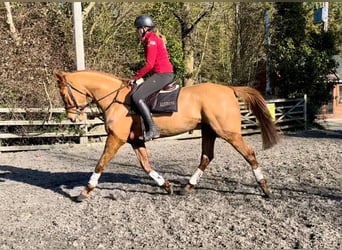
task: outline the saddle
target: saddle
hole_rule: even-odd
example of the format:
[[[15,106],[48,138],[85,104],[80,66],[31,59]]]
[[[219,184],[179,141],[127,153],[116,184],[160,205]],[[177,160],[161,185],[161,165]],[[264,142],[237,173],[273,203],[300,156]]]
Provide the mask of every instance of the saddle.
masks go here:
[[[177,81],[173,81],[164,87],[159,91],[152,94],[146,98],[145,97],[145,102],[148,106],[152,114],[153,113],[168,113],[177,112],[178,110],[178,98],[180,90],[180,86],[181,85],[177,84]],[[132,89],[132,94],[137,88],[139,87]]]

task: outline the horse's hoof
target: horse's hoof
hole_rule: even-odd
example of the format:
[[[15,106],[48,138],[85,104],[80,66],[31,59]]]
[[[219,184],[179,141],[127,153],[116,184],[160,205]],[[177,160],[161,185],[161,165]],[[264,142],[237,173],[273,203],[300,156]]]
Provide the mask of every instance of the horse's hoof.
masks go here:
[[[162,187],[163,187],[163,188],[168,194],[172,195],[174,193],[172,184],[167,180],[165,180],[165,181]]]
[[[89,193],[88,195],[84,190],[79,196],[75,197],[75,201],[77,202],[81,202],[88,198],[89,197]]]
[[[180,190],[179,194],[182,195],[187,195],[193,192],[194,192],[195,188],[194,189],[194,185],[193,185],[189,183],[185,185],[183,189]]]
[[[267,182],[268,181],[264,179],[260,181],[259,184],[259,185],[262,190],[264,194],[264,198],[269,199],[274,199],[274,196],[270,190],[269,186]]]
[[[266,194],[264,191],[264,198],[267,199],[271,200],[275,198],[275,197],[272,192],[268,191]]]

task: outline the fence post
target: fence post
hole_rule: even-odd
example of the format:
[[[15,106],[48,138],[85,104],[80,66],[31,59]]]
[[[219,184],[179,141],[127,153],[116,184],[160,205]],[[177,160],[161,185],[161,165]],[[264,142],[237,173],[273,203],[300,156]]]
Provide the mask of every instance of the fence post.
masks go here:
[[[276,108],[275,103],[267,103],[267,106],[272,118],[272,121],[275,122],[276,120],[275,114],[276,110]]]
[[[304,122],[305,130],[307,130],[307,94],[304,94]]]
[[[88,142],[88,126],[87,119],[88,121],[87,114],[86,112],[85,114],[86,118],[85,119],[85,123],[84,125],[80,125],[81,132],[80,139],[80,144],[87,144]]]

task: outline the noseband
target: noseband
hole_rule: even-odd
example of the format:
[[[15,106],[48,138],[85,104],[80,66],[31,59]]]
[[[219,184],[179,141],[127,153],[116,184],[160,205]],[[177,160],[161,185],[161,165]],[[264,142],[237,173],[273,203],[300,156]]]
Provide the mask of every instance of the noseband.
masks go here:
[[[85,108],[89,106],[93,102],[91,102],[87,104],[82,106],[83,105],[78,105],[78,104],[72,92],[72,90],[74,90],[81,94],[85,96],[87,96],[87,94],[81,91],[74,87],[69,83],[67,83],[66,86],[68,90],[68,94],[71,99],[73,103],[71,106],[67,107],[66,106],[66,110],[69,110],[73,108],[76,108],[76,112],[74,112],[78,115],[80,115]]]

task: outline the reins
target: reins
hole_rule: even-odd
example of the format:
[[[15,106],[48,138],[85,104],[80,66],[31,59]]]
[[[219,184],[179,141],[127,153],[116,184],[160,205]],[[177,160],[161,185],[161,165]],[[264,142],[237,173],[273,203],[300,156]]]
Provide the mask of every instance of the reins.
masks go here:
[[[127,83],[123,83],[119,88],[111,92],[103,97],[102,97],[96,101],[98,102],[102,100],[115,93],[116,93],[116,94],[113,100],[104,110],[105,111],[106,111],[110,108],[112,104],[117,103],[127,106],[131,106],[129,105],[131,104],[117,100],[117,98],[119,94],[120,90],[121,90],[126,87],[130,85]]]

